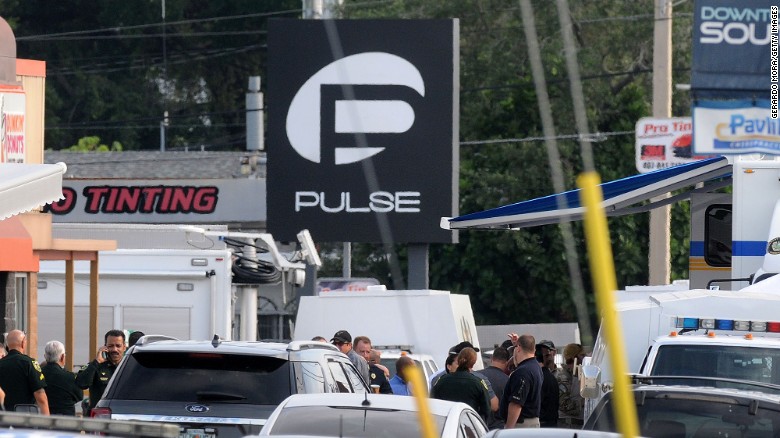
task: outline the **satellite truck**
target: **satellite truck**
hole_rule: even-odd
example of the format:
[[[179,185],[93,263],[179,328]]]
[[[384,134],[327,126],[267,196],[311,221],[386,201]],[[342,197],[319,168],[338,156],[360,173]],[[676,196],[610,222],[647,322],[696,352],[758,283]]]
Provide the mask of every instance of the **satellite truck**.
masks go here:
[[[629,287],[617,292],[618,302],[616,306],[625,343],[629,373],[647,376],[675,376],[714,377],[761,382],[780,385],[780,276],[775,276],[780,270],[780,162],[778,158],[761,159],[754,156],[739,156],[732,159],[718,158],[708,160],[711,166],[720,166],[717,178],[691,191],[690,289],[683,284]],[[612,388],[613,378],[609,365],[608,352],[604,334],[600,331],[594,344],[592,355],[579,370],[580,390],[585,399],[585,419],[589,416],[599,399]],[[712,192],[728,183],[729,175],[733,186],[732,194]]]
[[[211,340],[216,333],[223,339],[255,340],[257,333],[258,298],[274,297],[281,303],[293,295],[292,287],[304,284],[306,264],[322,264],[308,230],[301,231],[298,236],[301,248],[291,253],[282,251],[270,234],[229,231],[225,225],[191,226],[187,225],[95,224],[57,224],[54,231],[59,237],[76,238],[103,238],[117,241],[119,250],[100,252],[98,323],[99,338],[110,329],[119,328],[142,331],[147,334],[161,334],[183,340]],[[57,261],[42,261],[38,278],[39,346],[36,357],[43,357],[43,349],[47,340],[64,338],[65,265]],[[89,262],[78,261],[74,264],[75,284],[74,298],[75,328],[74,365],[87,364],[95,352],[88,346],[89,288]]]

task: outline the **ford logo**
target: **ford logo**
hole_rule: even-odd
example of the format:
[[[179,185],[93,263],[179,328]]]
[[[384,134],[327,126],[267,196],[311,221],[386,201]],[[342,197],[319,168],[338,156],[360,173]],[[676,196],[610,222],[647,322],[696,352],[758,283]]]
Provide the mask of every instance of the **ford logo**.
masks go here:
[[[189,412],[196,413],[201,413],[209,411],[209,409],[207,406],[203,405],[195,404],[191,404],[193,405],[188,405],[184,408]]]

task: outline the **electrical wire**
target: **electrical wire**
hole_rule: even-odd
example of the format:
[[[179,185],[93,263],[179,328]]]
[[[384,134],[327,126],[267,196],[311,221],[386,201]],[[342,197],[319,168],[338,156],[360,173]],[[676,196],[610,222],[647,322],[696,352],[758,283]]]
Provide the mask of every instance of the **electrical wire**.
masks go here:
[[[227,237],[223,237],[222,240],[227,244],[232,247],[241,248],[244,246],[248,246],[256,248],[261,253],[265,253],[269,252],[266,247],[260,246],[243,241]]]
[[[252,259],[239,254],[234,253],[234,257],[239,261],[232,263],[233,279],[233,283],[256,284],[266,284],[275,283],[281,280],[282,273],[270,262],[258,259]]]

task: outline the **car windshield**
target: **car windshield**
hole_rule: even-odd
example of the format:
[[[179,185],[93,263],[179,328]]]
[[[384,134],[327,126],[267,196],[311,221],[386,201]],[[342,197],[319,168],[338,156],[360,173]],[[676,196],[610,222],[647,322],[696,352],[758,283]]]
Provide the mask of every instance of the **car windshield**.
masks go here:
[[[715,345],[666,345],[660,347],[651,375],[714,377],[737,379],[776,384],[780,384],[780,350],[776,349],[759,347],[742,347]],[[699,383],[699,385],[732,387],[733,383],[713,384]]]
[[[179,401],[221,402],[277,405],[291,394],[290,366],[287,360],[272,357],[213,353],[177,352],[139,352],[128,357],[118,381],[113,384],[116,391],[111,398],[129,400]]]
[[[269,435],[310,435],[340,437],[407,437],[420,436],[420,430],[417,412],[396,410],[370,409],[356,407],[307,406],[299,407],[283,408],[272,427]],[[440,436],[443,430],[445,418],[441,416],[434,416],[435,428]]]
[[[680,397],[673,394],[655,398],[647,397],[636,406],[641,436],[718,437],[773,437],[780,436],[780,412],[777,405],[765,403],[758,403],[753,406],[746,404],[739,404],[733,398],[726,396],[711,396],[705,395]],[[602,431],[617,431],[611,398],[594,414],[595,420],[591,418],[584,428]]]

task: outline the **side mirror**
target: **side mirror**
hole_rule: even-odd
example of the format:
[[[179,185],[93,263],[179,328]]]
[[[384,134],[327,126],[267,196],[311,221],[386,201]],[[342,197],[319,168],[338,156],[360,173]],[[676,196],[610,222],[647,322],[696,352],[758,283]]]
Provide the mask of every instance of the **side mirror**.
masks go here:
[[[583,398],[590,399],[598,398],[599,394],[600,367],[592,365],[582,365],[579,369],[580,394]]]

